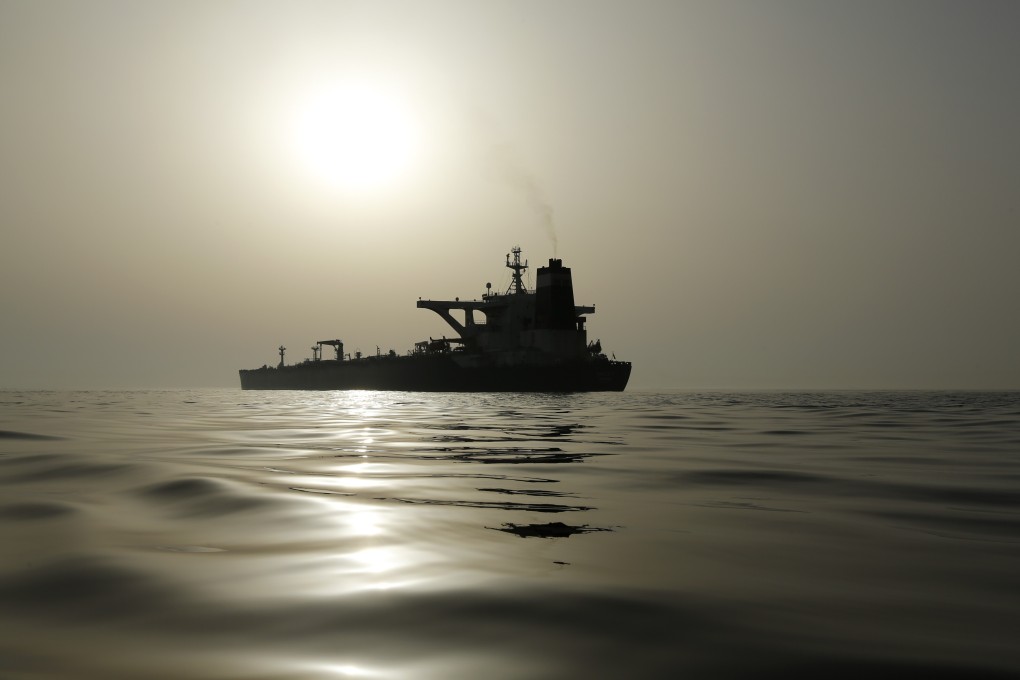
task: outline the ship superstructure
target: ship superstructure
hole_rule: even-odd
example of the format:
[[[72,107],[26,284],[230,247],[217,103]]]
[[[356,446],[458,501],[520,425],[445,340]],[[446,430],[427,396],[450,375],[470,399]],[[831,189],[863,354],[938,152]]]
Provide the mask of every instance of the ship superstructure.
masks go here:
[[[440,391],[572,391],[623,390],[630,376],[631,364],[604,356],[600,341],[588,342],[585,315],[594,314],[594,306],[575,306],[571,271],[558,259],[550,259],[547,266],[538,267],[534,292],[528,290],[523,279],[529,263],[521,260],[521,248],[515,247],[507,254],[506,265],[511,271],[511,282],[503,293],[494,293],[490,282],[481,300],[419,300],[416,307],[434,311],[455,331],[456,337],[419,341],[407,355],[377,352],[375,356],[345,355],[341,340],[319,341],[313,349],[313,360],[289,366],[284,364],[284,347],[280,347],[280,366],[239,371],[243,389],[368,389]],[[336,359],[321,359],[322,345],[334,347]]]

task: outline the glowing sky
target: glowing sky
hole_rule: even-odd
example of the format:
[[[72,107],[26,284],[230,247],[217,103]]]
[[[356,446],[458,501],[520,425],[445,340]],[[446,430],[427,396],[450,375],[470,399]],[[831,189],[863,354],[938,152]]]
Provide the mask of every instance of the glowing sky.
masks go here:
[[[745,2],[44,2],[0,0],[0,387],[139,387],[236,386],[236,369],[273,362],[281,342],[296,361],[319,339],[341,337],[352,351],[405,350],[422,338],[449,332],[439,317],[414,307],[416,298],[471,298],[504,281],[503,256],[518,243],[534,265],[556,254],[573,268],[578,303],[597,306],[587,328],[606,350],[634,362],[633,388],[1020,388],[1020,209],[1020,88],[1018,84],[1020,3],[1003,2]]]

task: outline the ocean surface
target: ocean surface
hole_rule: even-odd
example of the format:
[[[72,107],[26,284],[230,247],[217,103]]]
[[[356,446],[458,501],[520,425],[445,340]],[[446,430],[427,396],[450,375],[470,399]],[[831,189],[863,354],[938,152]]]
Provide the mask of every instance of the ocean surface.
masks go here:
[[[505,394],[434,394],[379,392],[249,392],[225,390],[0,392],[0,679],[225,678],[660,678],[862,677],[1020,678],[1020,393],[928,392]]]

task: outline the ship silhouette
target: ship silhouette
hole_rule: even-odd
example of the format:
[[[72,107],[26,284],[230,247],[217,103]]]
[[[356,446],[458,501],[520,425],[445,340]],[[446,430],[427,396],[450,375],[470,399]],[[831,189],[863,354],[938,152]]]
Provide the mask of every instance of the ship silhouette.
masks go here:
[[[313,359],[289,365],[284,362],[286,348],[279,346],[280,365],[239,370],[242,389],[338,390],[355,389],[418,391],[512,391],[517,392],[624,391],[630,376],[631,363],[608,358],[602,351],[600,340],[587,341],[586,316],[594,313],[594,306],[575,306],[571,270],[558,259],[550,259],[547,266],[538,267],[534,291],[526,289],[522,275],[529,265],[521,260],[521,248],[514,246],[505,263],[513,272],[507,291],[494,294],[489,283],[481,300],[418,300],[417,307],[434,311],[450,325],[457,337],[423,340],[402,356],[393,351],[366,356],[345,354],[342,340],[319,340],[313,348]],[[322,359],[323,346],[333,347],[336,358]],[[453,312],[463,313],[462,321]]]

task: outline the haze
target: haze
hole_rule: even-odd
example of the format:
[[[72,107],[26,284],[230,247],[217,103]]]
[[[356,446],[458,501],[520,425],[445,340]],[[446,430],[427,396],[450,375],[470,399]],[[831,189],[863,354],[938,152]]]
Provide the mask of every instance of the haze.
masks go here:
[[[1012,2],[215,2],[0,2],[0,388],[111,388],[238,386],[237,370],[275,362],[282,343],[291,362],[310,356],[314,341],[342,337],[350,351],[408,350],[416,340],[451,332],[437,316],[414,307],[417,298],[471,298],[505,284],[504,255],[517,244],[534,266],[557,254],[573,269],[577,303],[597,306],[587,328],[609,353],[635,362],[630,388],[1018,388],[1020,121],[1020,3]],[[354,91],[361,117],[330,128],[330,103]]]

